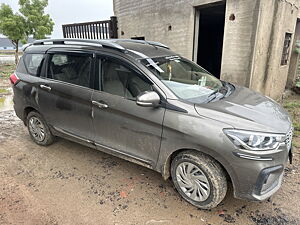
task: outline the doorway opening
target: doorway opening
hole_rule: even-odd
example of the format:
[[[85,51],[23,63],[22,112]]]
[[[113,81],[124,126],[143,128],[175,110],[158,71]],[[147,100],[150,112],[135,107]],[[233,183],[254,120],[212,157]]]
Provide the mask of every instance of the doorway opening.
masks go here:
[[[197,64],[198,64],[213,74],[215,77],[220,78],[220,74],[222,58],[222,52],[224,31],[225,15],[225,3],[220,4],[207,6],[197,9],[199,17],[197,19],[196,26],[198,22],[198,32],[196,27],[196,30],[198,38],[197,46],[198,46],[197,53]]]

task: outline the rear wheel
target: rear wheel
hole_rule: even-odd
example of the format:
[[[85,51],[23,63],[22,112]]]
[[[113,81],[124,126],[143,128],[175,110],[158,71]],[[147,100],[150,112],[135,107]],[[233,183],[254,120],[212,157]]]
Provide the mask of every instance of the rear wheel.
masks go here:
[[[174,158],[171,165],[171,174],[173,182],[177,190],[182,197],[187,201],[197,207],[203,209],[208,209],[216,207],[224,198],[226,194],[227,190],[227,182],[226,175],[219,163],[210,157],[206,155],[199,152],[189,151],[181,153]]]
[[[28,114],[27,119],[27,124],[28,130],[32,140],[36,143],[40,145],[45,146],[52,144],[54,141],[54,137],[51,133],[49,128],[47,124],[40,114],[39,113],[35,111],[32,111]]]

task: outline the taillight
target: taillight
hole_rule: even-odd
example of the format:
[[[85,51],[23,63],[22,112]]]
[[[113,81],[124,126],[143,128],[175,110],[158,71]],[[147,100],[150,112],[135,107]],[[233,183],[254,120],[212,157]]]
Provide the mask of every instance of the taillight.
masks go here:
[[[10,80],[11,84],[14,85],[18,83],[20,79],[19,79],[17,75],[13,73],[12,75],[11,73]]]

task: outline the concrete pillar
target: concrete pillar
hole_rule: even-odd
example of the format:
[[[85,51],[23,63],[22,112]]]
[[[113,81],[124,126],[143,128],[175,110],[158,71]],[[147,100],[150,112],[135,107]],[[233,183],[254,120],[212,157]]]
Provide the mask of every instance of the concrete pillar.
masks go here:
[[[293,44],[290,62],[289,70],[288,75],[286,88],[291,88],[294,86],[295,82],[298,72],[298,68],[299,64],[300,56],[299,54],[295,52],[296,44],[297,40],[299,40],[300,42],[300,21],[298,18],[295,32],[294,42]]]
[[[252,65],[253,51],[253,47],[255,44],[256,33],[258,24],[258,17],[260,4],[260,0],[227,0],[226,4],[225,25],[224,32],[223,51],[222,58],[221,79],[240,85],[249,87],[251,75]]]

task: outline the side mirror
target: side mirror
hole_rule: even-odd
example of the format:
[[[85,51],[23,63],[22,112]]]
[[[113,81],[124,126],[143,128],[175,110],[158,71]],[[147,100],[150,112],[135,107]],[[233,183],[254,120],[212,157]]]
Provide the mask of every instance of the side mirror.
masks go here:
[[[145,91],[147,92],[143,92],[137,96],[136,104],[140,106],[147,107],[157,107],[159,105],[160,101],[160,96],[154,91]]]

